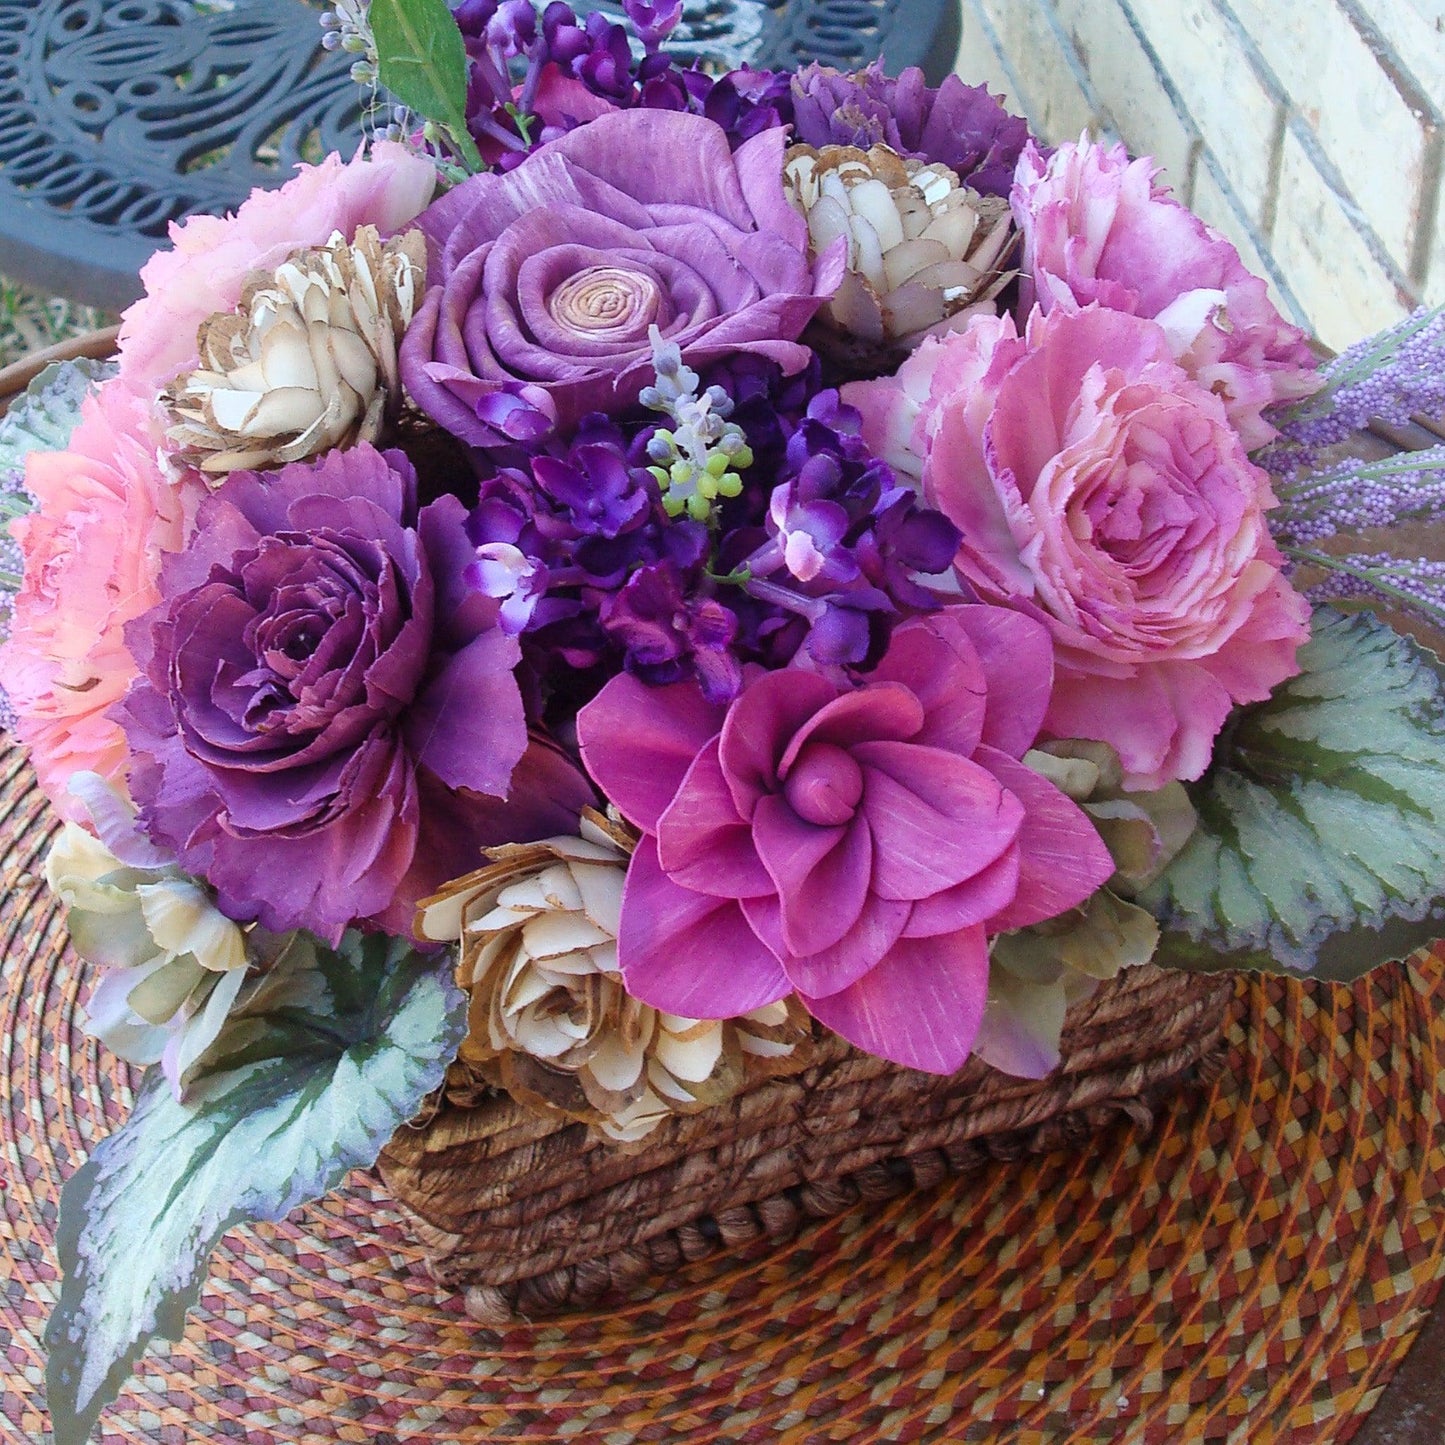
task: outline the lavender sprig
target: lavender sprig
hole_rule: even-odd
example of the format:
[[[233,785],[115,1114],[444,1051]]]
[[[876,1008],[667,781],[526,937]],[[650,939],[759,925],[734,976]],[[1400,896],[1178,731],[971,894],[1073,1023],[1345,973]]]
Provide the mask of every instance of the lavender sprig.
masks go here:
[[[1445,307],[1422,308],[1402,322],[1350,347],[1323,370],[1325,384],[1318,392],[1271,418],[1280,431],[1279,437],[1255,456],[1257,462],[1286,483],[1321,465],[1326,450],[1345,441],[1375,420],[1404,426],[1416,415],[1437,416],[1445,412]]]
[[[1355,553],[1337,556],[1301,548],[1285,547],[1283,552],[1294,562],[1326,571],[1327,577],[1305,589],[1305,595],[1312,601],[1362,600],[1390,606],[1437,627],[1445,627],[1445,562],[1421,558],[1400,558],[1384,553]]]
[[[1436,522],[1445,517],[1445,444],[1420,451],[1401,453],[1373,461],[1351,461],[1283,483],[1278,488],[1281,505],[1271,516],[1271,530],[1282,545],[1307,546],[1334,535],[1355,533],[1368,528],[1387,528],[1403,524]]]

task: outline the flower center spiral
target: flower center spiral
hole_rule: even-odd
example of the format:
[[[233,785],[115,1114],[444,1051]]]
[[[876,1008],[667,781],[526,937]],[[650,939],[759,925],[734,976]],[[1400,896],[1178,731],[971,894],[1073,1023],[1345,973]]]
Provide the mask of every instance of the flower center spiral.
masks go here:
[[[863,779],[858,763],[842,748],[828,743],[810,742],[803,747],[784,782],[784,794],[788,803],[800,819],[817,826],[837,826],[848,822],[853,816],[863,792]]]
[[[575,273],[553,291],[546,302],[552,318],[565,328],[595,337],[643,338],[659,311],[660,293],[656,282],[644,273],[611,266],[593,266]]]

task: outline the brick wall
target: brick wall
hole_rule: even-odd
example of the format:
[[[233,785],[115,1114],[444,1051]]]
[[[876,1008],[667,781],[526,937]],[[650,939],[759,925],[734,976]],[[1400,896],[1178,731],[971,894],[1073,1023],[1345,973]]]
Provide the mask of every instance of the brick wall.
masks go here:
[[[1176,194],[1237,243],[1248,265],[1268,277],[1282,309],[1337,348],[1399,317],[1419,302],[1445,303],[1445,0],[961,0],[964,32],[957,69],[968,79],[1005,92],[1047,140],[1074,138],[1085,128],[1124,140],[1132,151],[1156,156]]]

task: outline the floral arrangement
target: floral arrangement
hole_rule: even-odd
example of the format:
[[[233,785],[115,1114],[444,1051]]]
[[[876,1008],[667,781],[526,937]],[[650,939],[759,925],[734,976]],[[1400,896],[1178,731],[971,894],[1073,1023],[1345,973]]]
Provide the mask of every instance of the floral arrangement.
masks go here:
[[[113,364],[44,374],[0,431],[0,504],[15,521],[3,659],[10,723],[63,823],[46,868],[91,978],[89,1029],[146,1074],[130,1119],[66,1186],[48,1390],[58,1441],[81,1442],[155,1336],[178,1337],[212,1245],[240,1219],[275,1219],[333,1186],[421,1110],[498,1091],[631,1148],[661,1124],[805,1062],[816,1028],[908,1068],[951,1074],[971,1056],[1028,1078],[1057,1066],[1065,1009],[1126,966],[1274,968],[1341,978],[1413,948],[1437,931],[1445,876],[1445,702],[1434,656],[1361,605],[1435,625],[1445,619],[1441,563],[1394,556],[1379,529],[1435,521],[1445,509],[1445,449],[1360,462],[1338,446],[1374,416],[1398,421],[1445,407],[1445,317],[1426,312],[1325,367],[1227,242],[1169,196],[1151,163],[1087,138],[1047,150],[984,89],[868,71],[711,72],[668,51],[679,0],[626,0],[631,27],[517,0],[337,0],[328,35],[400,103],[364,155],[329,158],[225,218],[193,217],[147,266]]]

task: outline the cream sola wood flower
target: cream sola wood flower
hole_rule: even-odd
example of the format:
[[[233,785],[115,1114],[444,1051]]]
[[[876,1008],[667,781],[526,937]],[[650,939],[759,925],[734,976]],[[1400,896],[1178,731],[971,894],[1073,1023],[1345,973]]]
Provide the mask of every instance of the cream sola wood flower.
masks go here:
[[[135,807],[108,782],[92,772],[73,776],[69,787],[91,819],[94,833],[70,821],[63,826],[46,859],[46,879],[67,910],[67,926],[78,954],[103,970],[86,1008],[86,1029],[122,1058],[139,1065],[160,1064],[179,1098],[194,1068],[259,974],[248,934],[217,908],[208,889],[183,871],[137,829]]]
[[[324,247],[298,250],[273,272],[249,279],[237,310],[210,316],[198,333],[200,366],[177,377],[161,395],[171,419],[167,434],[176,461],[217,479],[234,470],[271,468],[379,437],[386,414],[401,403],[396,349],[425,288],[426,250],[420,231],[411,231],[383,244],[375,227],[363,226],[349,243],[337,232]]]
[[[1017,241],[1007,200],[972,192],[944,165],[903,158],[886,146],[876,144],[866,152],[853,146],[792,146],[785,156],[785,189],[794,206],[807,218],[812,252],[822,254],[840,238],[847,238],[847,272],[837,292],[820,313],[820,342],[836,360],[876,364],[900,359],[927,335],[960,328],[977,312],[994,312],[994,299],[1015,273],[1008,269]]]
[[[465,1106],[490,1087],[500,1087],[529,1108],[589,1123],[613,1141],[635,1142],[673,1115],[696,1112],[736,1094],[748,1076],[791,1073],[805,1064],[809,1034],[797,1008],[784,1001],[733,1020],[698,1020],[659,1012],[626,993],[617,966],[616,937],[624,879],[634,840],[623,828],[588,810],[579,835],[488,850],[490,865],[453,883],[419,907],[417,932],[434,941],[460,940],[458,981],[470,997],[469,1032],[448,1080],[448,1097]]]

